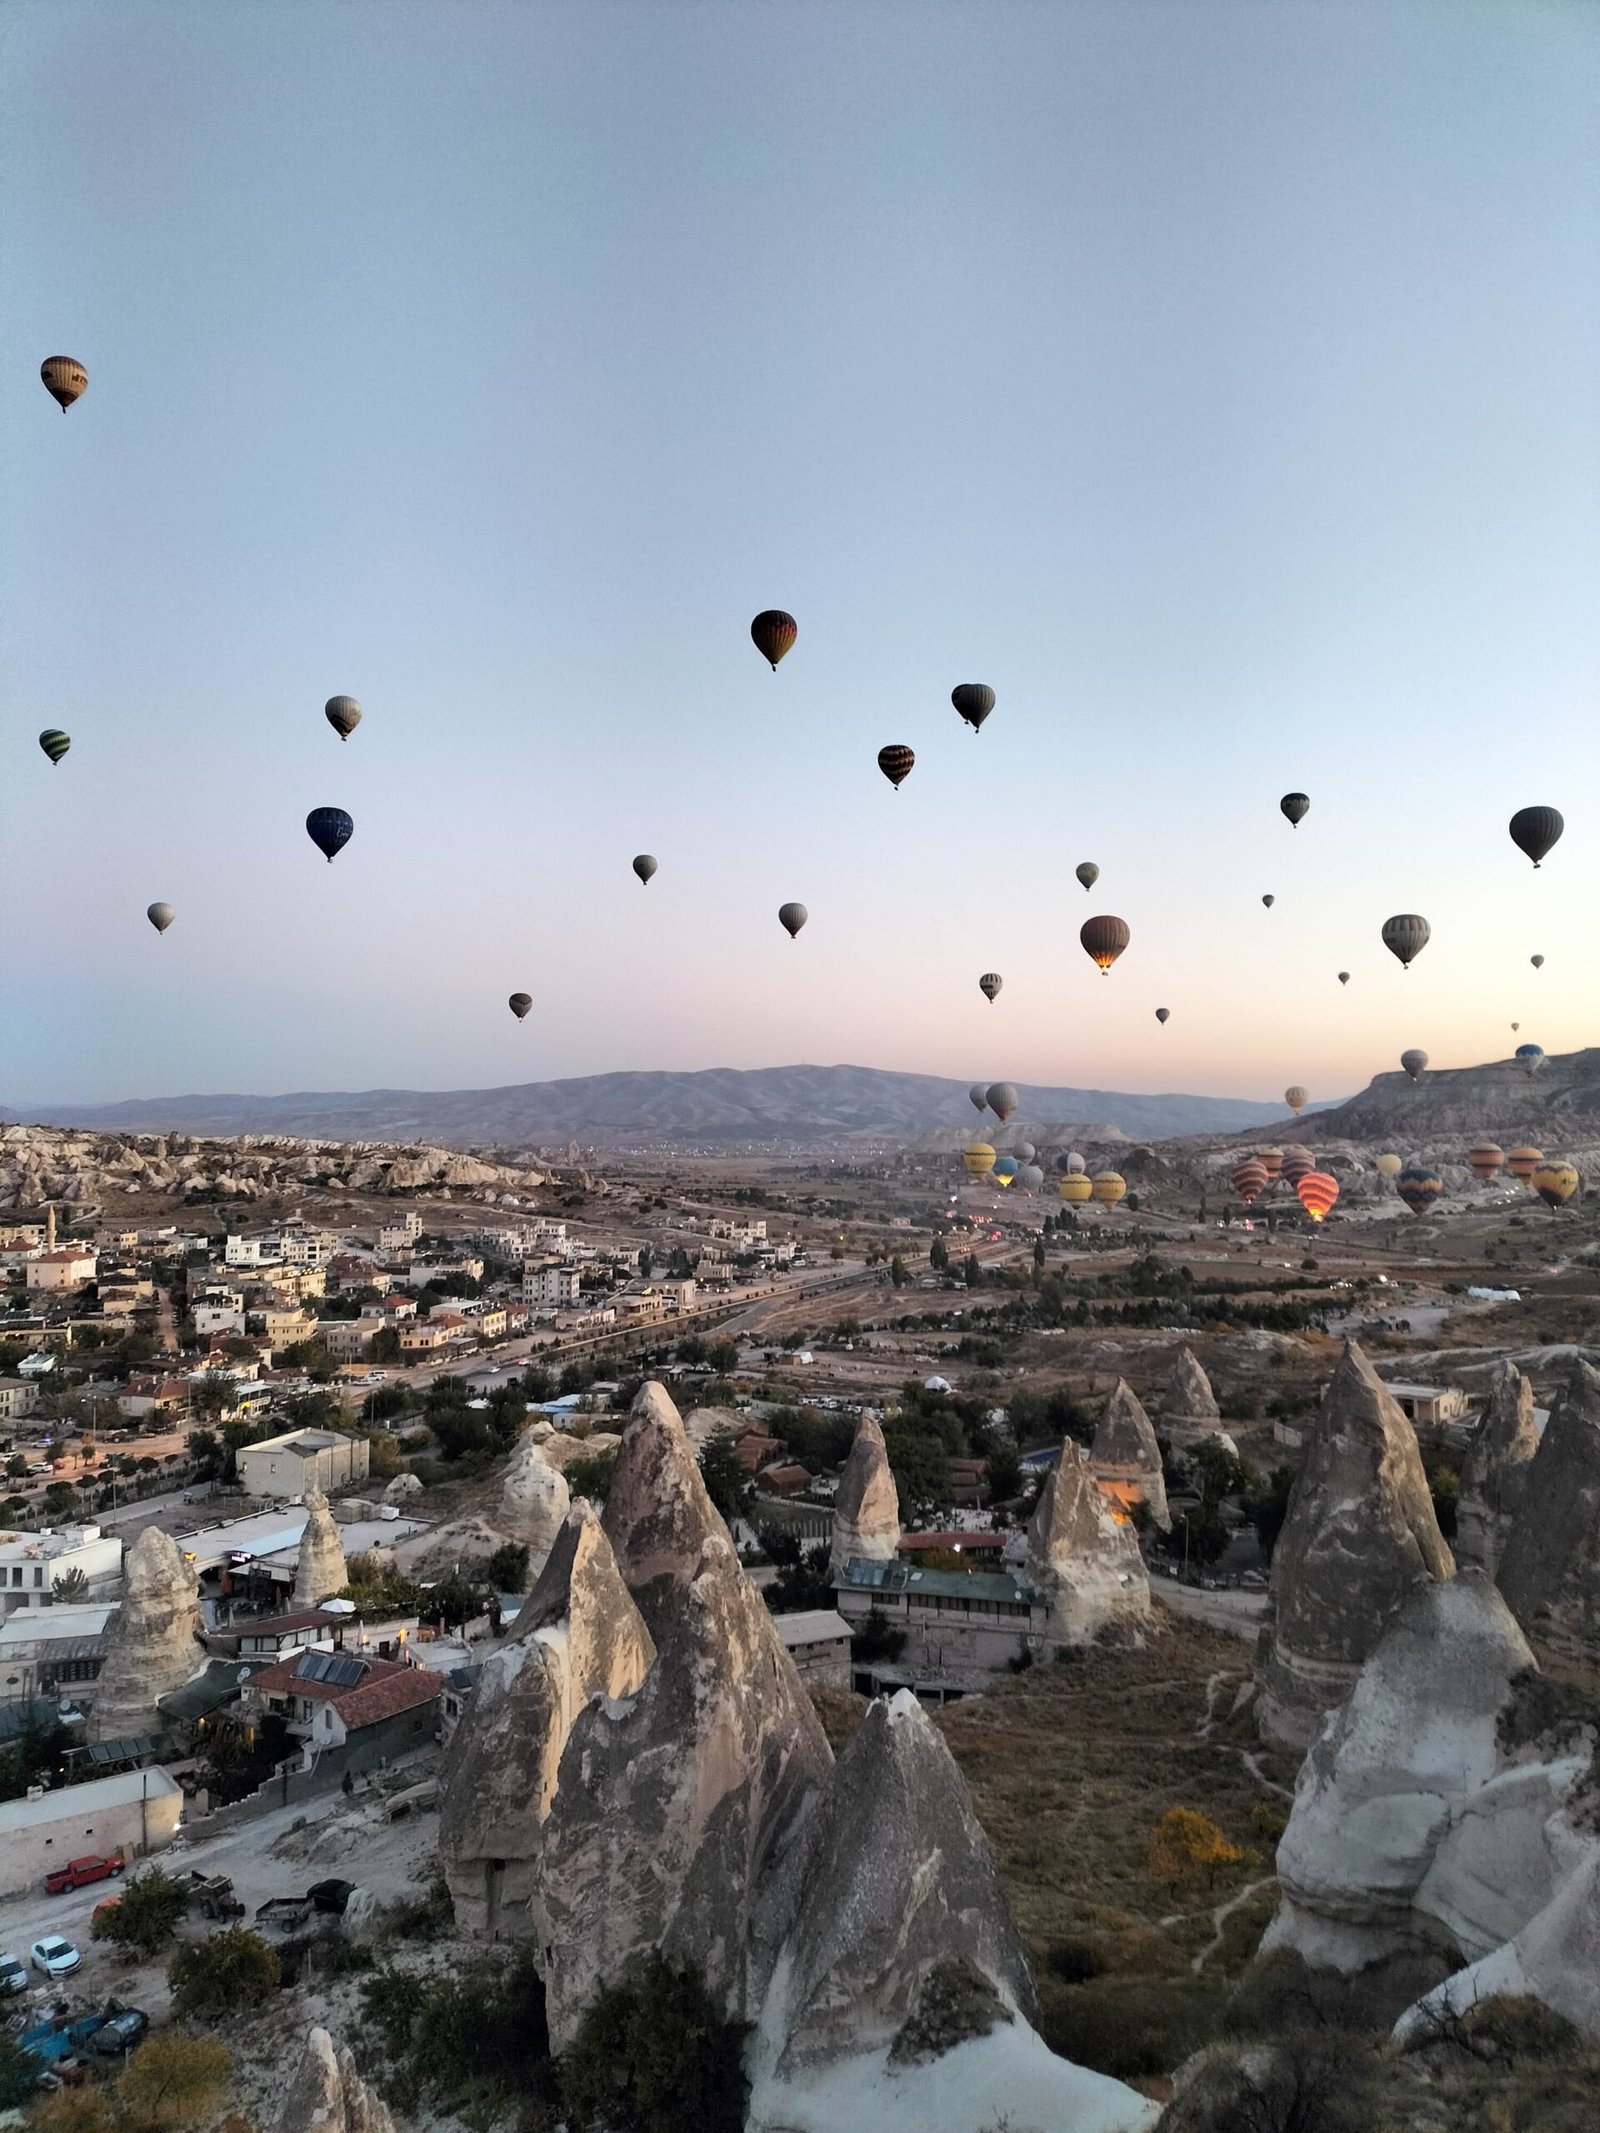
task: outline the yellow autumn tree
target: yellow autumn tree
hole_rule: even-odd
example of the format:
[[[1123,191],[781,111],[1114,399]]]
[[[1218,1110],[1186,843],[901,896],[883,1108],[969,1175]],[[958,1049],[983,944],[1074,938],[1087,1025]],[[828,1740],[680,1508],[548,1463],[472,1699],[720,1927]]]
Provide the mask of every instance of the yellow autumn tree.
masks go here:
[[[1152,1837],[1147,1864],[1152,1877],[1170,1887],[1177,1887],[1204,1871],[1209,1883],[1219,1866],[1238,1863],[1242,1853],[1210,1819],[1192,1808],[1176,1807],[1164,1813]]]

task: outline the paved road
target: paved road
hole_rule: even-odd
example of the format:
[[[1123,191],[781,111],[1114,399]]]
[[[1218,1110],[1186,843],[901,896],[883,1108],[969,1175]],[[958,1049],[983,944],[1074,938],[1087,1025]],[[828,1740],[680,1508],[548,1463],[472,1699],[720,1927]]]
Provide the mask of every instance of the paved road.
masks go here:
[[[1151,1579],[1152,1594],[1174,1610],[1253,1643],[1258,1635],[1266,1608],[1265,1591],[1228,1588],[1212,1591],[1157,1576]]]

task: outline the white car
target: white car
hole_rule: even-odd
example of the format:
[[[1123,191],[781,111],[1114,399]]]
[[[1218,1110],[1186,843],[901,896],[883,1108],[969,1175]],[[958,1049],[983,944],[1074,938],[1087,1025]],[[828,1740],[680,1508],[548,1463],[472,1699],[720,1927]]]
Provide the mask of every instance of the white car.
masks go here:
[[[48,1978],[55,1978],[70,1974],[80,1967],[82,1959],[80,1952],[73,1943],[59,1936],[49,1936],[34,1943],[30,1951],[32,1966]]]
[[[0,1953],[0,1997],[9,1997],[24,1990],[27,1984],[27,1973],[22,1963],[11,1953]]]

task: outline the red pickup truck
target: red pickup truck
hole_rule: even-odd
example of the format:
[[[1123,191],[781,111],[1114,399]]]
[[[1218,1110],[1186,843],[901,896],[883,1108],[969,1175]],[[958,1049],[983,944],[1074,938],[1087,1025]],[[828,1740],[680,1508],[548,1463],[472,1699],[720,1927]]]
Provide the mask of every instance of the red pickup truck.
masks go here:
[[[45,1888],[47,1893],[54,1894],[77,1889],[122,1873],[126,1863],[120,1854],[107,1856],[87,1855],[70,1861],[46,1876]]]

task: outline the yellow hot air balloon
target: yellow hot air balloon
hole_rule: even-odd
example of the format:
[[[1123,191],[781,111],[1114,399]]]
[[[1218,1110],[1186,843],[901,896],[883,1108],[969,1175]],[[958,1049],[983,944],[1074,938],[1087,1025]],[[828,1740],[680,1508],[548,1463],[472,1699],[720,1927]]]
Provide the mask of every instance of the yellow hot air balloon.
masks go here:
[[[1386,1153],[1378,1156],[1375,1167],[1381,1176],[1391,1179],[1398,1176],[1404,1166],[1402,1158],[1398,1154]]]
[[[1507,1166],[1513,1176],[1524,1182],[1531,1182],[1537,1170],[1544,1161],[1543,1151],[1530,1144],[1513,1148],[1507,1158]]]
[[[963,1160],[968,1173],[975,1178],[984,1176],[991,1172],[996,1160],[996,1150],[989,1144],[975,1141],[963,1151]]]
[[[1125,1181],[1121,1175],[1112,1170],[1097,1174],[1092,1183],[1092,1197],[1096,1202],[1109,1207],[1117,1205],[1125,1196],[1127,1189]]]
[[[1284,1091],[1284,1102],[1297,1117],[1309,1100],[1309,1092],[1301,1085],[1292,1085]]]
[[[1544,1162],[1533,1173],[1531,1181],[1534,1190],[1554,1212],[1568,1201],[1577,1190],[1581,1181],[1579,1172],[1570,1162]]]
[[[1094,1195],[1093,1183],[1086,1174],[1078,1173],[1064,1176],[1060,1179],[1058,1188],[1061,1200],[1071,1205],[1081,1205],[1089,1202]]]

